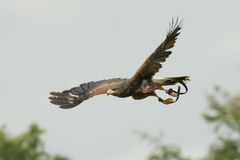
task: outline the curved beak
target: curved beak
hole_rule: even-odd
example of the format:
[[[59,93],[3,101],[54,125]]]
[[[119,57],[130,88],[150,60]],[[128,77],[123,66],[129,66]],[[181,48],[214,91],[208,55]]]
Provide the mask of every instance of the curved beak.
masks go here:
[[[108,89],[107,92],[107,97],[108,95],[112,95],[116,92],[114,90],[110,89]]]

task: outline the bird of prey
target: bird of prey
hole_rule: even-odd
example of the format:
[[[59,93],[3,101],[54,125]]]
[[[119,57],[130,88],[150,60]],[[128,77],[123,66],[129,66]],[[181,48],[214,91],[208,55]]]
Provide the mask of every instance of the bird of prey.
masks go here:
[[[145,61],[131,78],[115,78],[97,81],[93,81],[86,83],[81,84],[68,90],[65,90],[61,92],[50,92],[50,102],[57,105],[61,108],[66,109],[74,107],[78,105],[84,101],[90,98],[98,95],[105,94],[123,98],[132,96],[131,97],[136,100],[144,99],[149,96],[152,96],[157,98],[159,102],[161,102],[164,104],[169,104],[173,103],[177,101],[180,95],[185,94],[188,90],[188,89],[185,83],[186,81],[190,80],[190,76],[171,77],[160,79],[156,79],[152,77],[162,68],[162,63],[165,62],[171,53],[170,49],[174,47],[176,41],[182,27],[181,22],[172,20],[169,25],[169,30],[166,35],[165,39],[160,45]],[[156,90],[161,90],[173,98],[163,99],[156,94]],[[177,91],[166,86],[175,86],[179,83]],[[184,92],[181,92],[181,86],[185,87]],[[168,89],[164,88],[167,87]],[[174,98],[175,100],[171,99]]]

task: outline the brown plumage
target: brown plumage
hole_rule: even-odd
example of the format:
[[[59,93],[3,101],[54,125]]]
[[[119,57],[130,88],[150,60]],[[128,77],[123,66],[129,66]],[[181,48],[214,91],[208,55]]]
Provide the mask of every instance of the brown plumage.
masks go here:
[[[157,97],[159,102],[166,104],[170,104],[176,102],[181,94],[185,94],[188,90],[185,81],[189,80],[189,76],[173,77],[166,78],[162,79],[153,79],[153,77],[159,70],[162,66],[162,63],[166,61],[166,60],[172,52],[170,50],[175,44],[177,37],[180,33],[181,27],[181,23],[177,22],[179,21],[174,22],[173,19],[169,26],[169,30],[164,41],[160,45],[145,61],[140,67],[134,75],[129,79],[124,79],[116,78],[80,84],[79,86],[62,92],[50,92],[51,96],[49,98],[51,103],[60,106],[60,108],[71,108],[94,96],[98,95],[103,94],[111,95],[119,97],[127,97],[132,96],[135,100],[143,99],[149,96]],[[176,97],[175,101],[171,98],[165,99],[160,98],[155,92],[155,90],[162,90],[172,97]],[[178,86],[178,91],[171,89],[164,89],[163,86],[170,86],[180,84],[185,88],[185,92],[181,92],[180,86]]]

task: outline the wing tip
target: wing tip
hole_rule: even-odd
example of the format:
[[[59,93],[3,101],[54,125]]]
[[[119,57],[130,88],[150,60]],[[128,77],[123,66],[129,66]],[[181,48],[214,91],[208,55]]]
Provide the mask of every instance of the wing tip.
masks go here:
[[[178,15],[177,18],[173,18],[172,16],[172,20],[173,21],[169,22],[169,26],[171,30],[172,29],[179,27],[182,28],[183,23],[183,19],[180,19]]]
[[[176,21],[173,17],[170,23],[169,21],[169,28],[167,34],[167,36],[169,36],[173,33],[175,33],[175,36],[177,36],[181,33],[178,31],[182,29],[183,21],[183,19],[180,19],[180,21],[178,16],[176,19]]]
[[[74,96],[68,93],[66,92],[68,91],[64,91],[62,92],[52,92],[48,93],[51,95],[48,98],[52,104],[59,106],[59,108],[63,109],[67,109],[72,108],[78,105],[82,102],[78,97],[79,96]]]

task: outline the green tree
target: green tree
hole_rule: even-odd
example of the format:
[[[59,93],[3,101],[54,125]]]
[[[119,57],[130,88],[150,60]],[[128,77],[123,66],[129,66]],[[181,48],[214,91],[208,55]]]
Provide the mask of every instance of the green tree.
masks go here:
[[[146,133],[141,131],[137,131],[137,133],[143,140],[147,140],[153,147],[152,152],[148,155],[147,160],[190,160],[190,158],[185,156],[183,156],[182,152],[180,147],[174,144],[165,144],[161,142],[162,136],[155,136],[149,135]]]
[[[175,145],[165,144],[161,144],[159,143],[157,148],[148,156],[148,160],[190,160],[190,158],[183,156],[181,152],[181,148]]]
[[[51,155],[46,151],[44,150],[44,146],[43,142],[40,137],[43,133],[43,130],[39,128],[36,124],[32,124],[26,132],[21,134],[14,137],[13,137],[8,134],[7,133],[5,128],[0,128],[0,160],[69,160],[69,159],[63,156],[59,155]]]
[[[209,104],[208,110],[203,114],[203,117],[208,123],[213,125],[215,134],[217,138],[215,142],[209,146],[208,153],[204,156],[203,160],[240,160],[240,95],[232,95],[224,91],[218,87],[216,87],[213,93],[208,96],[208,100]],[[146,139],[152,143],[155,149],[150,154],[146,160],[189,160],[190,158],[183,156],[181,152],[181,148],[176,145],[172,145],[160,143],[159,139],[158,137],[150,136],[146,134],[141,134],[144,139]]]
[[[209,110],[211,111],[205,112],[203,116],[206,121],[214,125],[215,131],[216,134],[218,138],[217,142],[216,142],[209,147],[209,152],[205,159],[208,160],[240,160],[240,97],[239,95],[235,96],[228,94],[230,93],[225,92],[218,87],[216,87],[215,92],[214,94],[213,94],[208,97],[209,103]]]

